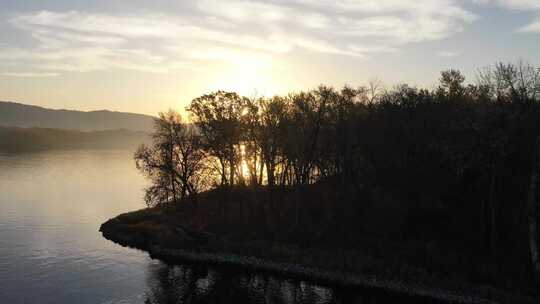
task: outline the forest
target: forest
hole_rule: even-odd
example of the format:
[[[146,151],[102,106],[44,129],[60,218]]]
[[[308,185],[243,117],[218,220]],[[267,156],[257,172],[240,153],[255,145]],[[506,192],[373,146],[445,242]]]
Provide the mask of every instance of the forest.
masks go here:
[[[30,128],[10,127],[0,126],[0,153],[14,153],[31,152],[51,150],[104,149],[111,149],[134,150],[142,143],[150,142],[148,133],[123,129],[111,130],[89,131],[43,128],[34,127]]]
[[[468,83],[458,70],[443,71],[436,87],[428,89],[401,84],[387,89],[376,81],[359,88],[320,86],[313,90],[272,97],[245,97],[233,92],[220,91],[195,98],[186,109],[188,116],[183,118],[176,111],[163,112],[155,122],[152,144],[140,146],[135,154],[136,166],[152,180],[145,197],[149,207],[164,208],[172,213],[192,214],[190,224],[215,233],[228,233],[240,239],[277,241],[309,248],[371,249],[372,255],[403,261],[451,277],[455,275],[473,282],[489,283],[508,288],[531,286],[540,273],[537,228],[537,198],[540,145],[540,69],[525,63],[496,63],[479,71],[475,81]]]

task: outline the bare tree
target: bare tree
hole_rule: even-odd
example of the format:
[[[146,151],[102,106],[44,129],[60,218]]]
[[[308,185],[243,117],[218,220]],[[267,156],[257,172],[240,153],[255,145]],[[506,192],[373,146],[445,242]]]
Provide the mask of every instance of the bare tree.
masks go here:
[[[225,184],[234,185],[238,167],[241,162],[240,160],[241,152],[240,144],[242,127],[241,118],[245,110],[247,98],[239,96],[237,93],[219,91],[210,94],[204,95],[193,100],[187,110],[191,113],[192,118],[202,137],[204,147],[208,154],[217,159],[220,164],[221,185]]]
[[[279,156],[283,149],[282,148],[288,109],[289,106],[287,98],[276,96],[269,99],[260,99],[260,126],[259,141],[267,177],[267,183],[270,187],[275,185],[276,172],[279,162]]]
[[[169,110],[168,112],[159,114],[159,118],[155,120],[154,132],[152,135],[153,141],[151,146],[141,145],[136,152],[134,156],[137,168],[143,172],[153,183],[146,190],[145,200],[148,206],[154,206],[168,202],[173,203],[192,195],[196,194],[203,183],[203,172],[205,168],[205,156],[201,147],[201,138],[192,127],[182,123],[181,116],[176,112]]]
[[[490,89],[491,96],[498,100],[517,101],[529,102],[537,99],[540,94],[540,69],[520,60],[517,64],[497,62],[493,67],[486,67],[478,72],[478,81],[480,86]]]
[[[373,78],[369,80],[369,81],[367,89],[368,96],[368,100],[369,104],[371,104],[375,103],[378,99],[382,90],[382,81],[377,78]]]

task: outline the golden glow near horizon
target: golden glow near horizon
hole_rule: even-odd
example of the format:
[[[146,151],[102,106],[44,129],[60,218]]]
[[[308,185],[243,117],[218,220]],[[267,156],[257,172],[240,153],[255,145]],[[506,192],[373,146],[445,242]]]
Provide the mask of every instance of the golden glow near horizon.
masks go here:
[[[275,73],[272,59],[264,56],[250,55],[252,56],[242,56],[243,54],[238,54],[230,58],[231,62],[228,66],[218,71],[207,80],[208,86],[206,91],[224,90],[237,92],[245,96],[260,95],[268,96],[280,93],[283,89],[277,81],[280,76],[273,74]]]

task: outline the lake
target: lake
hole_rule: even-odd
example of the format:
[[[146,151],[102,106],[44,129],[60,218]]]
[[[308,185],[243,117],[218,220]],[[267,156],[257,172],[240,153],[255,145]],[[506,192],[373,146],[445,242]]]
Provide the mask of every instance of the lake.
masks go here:
[[[375,303],[367,295],[318,285],[302,281],[227,268],[219,268],[192,264],[169,266],[149,258],[145,252],[122,247],[104,239],[98,231],[100,224],[112,217],[124,212],[144,208],[143,193],[146,182],[135,168],[131,152],[125,151],[59,151],[12,155],[0,154],[0,303],[78,303],[331,303]]]

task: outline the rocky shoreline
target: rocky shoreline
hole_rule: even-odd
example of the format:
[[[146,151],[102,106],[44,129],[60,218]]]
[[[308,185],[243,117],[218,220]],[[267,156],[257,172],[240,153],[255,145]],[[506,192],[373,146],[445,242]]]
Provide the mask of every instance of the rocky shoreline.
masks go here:
[[[262,258],[247,254],[238,254],[217,250],[212,244],[222,241],[216,236],[205,232],[193,230],[175,224],[163,217],[156,223],[160,215],[156,212],[143,210],[135,212],[124,214],[110,220],[101,225],[100,230],[105,238],[121,245],[138,249],[148,252],[152,258],[156,258],[168,263],[195,262],[216,265],[225,265],[266,272],[332,285],[373,290],[401,295],[409,302],[432,303],[537,303],[531,298],[507,293],[488,286],[479,286],[452,289],[435,287],[404,280],[395,280],[381,278],[377,276],[323,269],[318,267],[275,261],[266,257]]]

